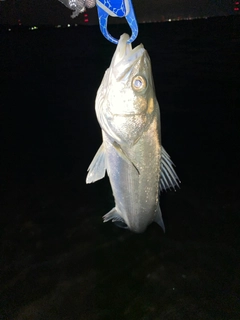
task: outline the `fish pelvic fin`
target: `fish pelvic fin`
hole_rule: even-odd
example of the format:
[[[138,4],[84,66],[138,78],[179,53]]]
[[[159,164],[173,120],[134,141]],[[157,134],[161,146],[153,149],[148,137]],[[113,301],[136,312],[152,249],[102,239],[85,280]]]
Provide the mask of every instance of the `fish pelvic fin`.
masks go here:
[[[158,204],[155,217],[154,221],[162,228],[164,233],[165,233],[165,227],[162,216],[161,210],[159,204]]]
[[[93,183],[98,180],[102,179],[105,175],[106,169],[106,165],[105,154],[104,145],[102,144],[98,150],[91,163],[88,169],[88,173],[86,179],[86,184]]]
[[[176,192],[176,187],[180,188],[180,184],[181,182],[175,171],[173,167],[174,165],[169,155],[163,147],[162,146],[162,151],[160,169],[161,167],[160,182],[160,191],[161,191],[173,188]]]

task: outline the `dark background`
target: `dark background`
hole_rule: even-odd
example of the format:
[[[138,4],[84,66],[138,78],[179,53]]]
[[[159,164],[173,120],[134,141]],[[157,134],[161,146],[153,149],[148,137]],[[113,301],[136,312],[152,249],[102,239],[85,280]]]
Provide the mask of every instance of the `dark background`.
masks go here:
[[[165,0],[132,0],[138,22],[149,21],[162,21],[162,19],[182,18],[193,17],[216,16],[230,15],[231,14],[238,13],[234,11],[234,3],[238,0]],[[56,0],[6,0],[0,3],[0,24],[17,24],[18,19],[20,19],[23,25],[34,25],[45,24],[49,25],[83,23],[83,15],[80,14],[77,18],[73,19],[71,18],[72,10],[66,8],[60,1]],[[95,8],[87,10],[90,24],[98,24],[98,19],[96,7]],[[113,23],[126,22],[125,19],[116,19],[109,19]]]
[[[240,117],[239,65],[240,57],[240,17],[213,18],[213,19],[142,25],[136,43],[142,42],[151,57],[157,95],[161,111],[163,144],[175,163],[177,172],[182,182],[180,191],[161,194],[160,203],[166,227],[165,235],[157,224],[151,224],[144,234],[139,235],[117,228],[111,223],[102,224],[102,216],[114,206],[111,189],[107,178],[92,185],[85,185],[87,169],[101,142],[101,132],[94,112],[94,100],[105,70],[109,66],[115,47],[102,37],[98,27],[86,27],[29,31],[2,32],[0,47],[1,89],[0,102],[1,122],[0,233],[1,237],[0,284],[0,320],[24,320],[137,319],[141,320],[160,319],[239,319],[239,274],[240,166]],[[117,37],[126,30],[122,26],[111,26],[110,32]]]

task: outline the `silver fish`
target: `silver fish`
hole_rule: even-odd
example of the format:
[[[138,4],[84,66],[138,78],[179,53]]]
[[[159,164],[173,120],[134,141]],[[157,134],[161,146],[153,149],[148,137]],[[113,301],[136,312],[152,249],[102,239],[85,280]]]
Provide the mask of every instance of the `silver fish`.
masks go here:
[[[161,144],[160,123],[160,115],[159,106],[156,98],[150,60],[147,52],[141,43],[132,50],[132,45],[127,43],[129,38],[128,34],[123,34],[120,39],[110,65],[106,71],[97,93],[95,107],[98,121],[102,130],[103,142],[96,154],[88,169],[86,183],[91,183],[103,178],[106,170],[109,177],[115,201],[115,207],[102,218],[104,222],[111,220],[118,226],[139,233],[144,232],[147,226],[154,221],[160,225],[165,232],[165,229],[159,204],[159,191],[163,189],[179,187],[179,179],[173,168],[173,163]]]

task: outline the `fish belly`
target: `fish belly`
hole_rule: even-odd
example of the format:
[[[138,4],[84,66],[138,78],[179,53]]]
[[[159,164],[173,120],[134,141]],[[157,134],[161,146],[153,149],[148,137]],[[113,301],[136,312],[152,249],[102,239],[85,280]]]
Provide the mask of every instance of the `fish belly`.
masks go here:
[[[125,221],[131,230],[137,232],[143,232],[146,228],[155,218],[159,202],[159,189],[160,167],[160,157],[161,153],[160,136],[157,122],[157,118],[142,135],[135,145],[130,147],[126,144],[120,146],[130,161],[125,161],[113,146],[109,137],[103,132],[104,145],[106,153],[107,172],[109,177],[116,205],[115,207],[118,213]]]

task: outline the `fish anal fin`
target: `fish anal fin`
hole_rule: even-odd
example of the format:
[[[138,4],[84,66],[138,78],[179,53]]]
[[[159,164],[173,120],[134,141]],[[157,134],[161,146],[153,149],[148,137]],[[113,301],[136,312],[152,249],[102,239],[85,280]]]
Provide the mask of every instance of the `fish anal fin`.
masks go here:
[[[159,204],[158,204],[155,217],[154,220],[163,230],[164,234],[165,232],[165,227],[162,216],[161,210]]]
[[[116,208],[115,207],[101,218],[103,218],[103,221],[104,223],[109,221],[117,217],[118,215]]]
[[[161,162],[160,166],[161,170],[160,179],[160,191],[169,189],[173,188],[175,190],[176,187],[180,188],[180,185],[179,185],[181,182],[176,173],[173,167],[174,165],[170,157],[164,148],[162,146]]]
[[[106,169],[106,165],[105,156],[104,145],[102,144],[98,150],[91,163],[88,169],[88,175],[87,173],[86,184],[93,183],[98,180],[102,179],[105,175]]]
[[[117,226],[121,228],[128,229],[128,227],[124,220],[117,211],[116,207],[113,208],[113,209],[103,216],[103,221],[104,223],[110,221],[111,219],[113,223]]]

